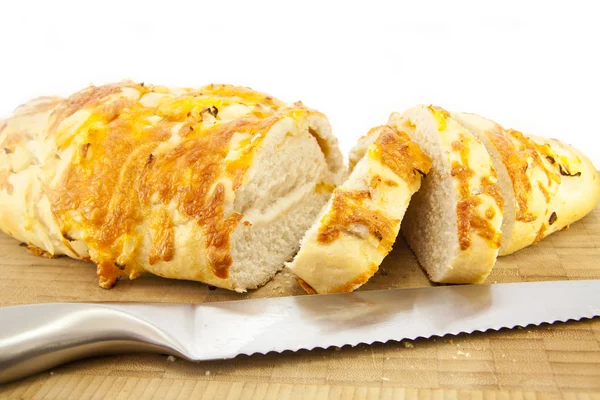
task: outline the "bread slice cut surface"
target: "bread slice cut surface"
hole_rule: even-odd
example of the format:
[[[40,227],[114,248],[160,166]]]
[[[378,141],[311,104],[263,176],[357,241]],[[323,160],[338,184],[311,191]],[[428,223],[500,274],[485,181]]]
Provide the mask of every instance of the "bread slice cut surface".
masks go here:
[[[504,203],[490,156],[483,145],[465,128],[453,119],[448,112],[438,107],[421,105],[410,109],[403,114],[395,113],[390,116],[389,124],[407,133],[432,160],[432,167],[421,188],[413,197],[402,224],[402,232],[409,245],[415,253],[419,262],[433,282],[448,283],[479,283],[485,279],[494,265],[502,239],[501,230]]]
[[[351,152],[352,174],[343,184],[336,188],[320,216],[302,239],[300,251],[288,266],[298,277],[301,284],[309,293],[325,293],[348,292],[358,288],[374,275],[383,259],[390,251],[396,239],[403,216],[413,194],[419,189],[422,177],[429,171],[431,161],[406,134],[389,126],[381,126],[371,130]]]

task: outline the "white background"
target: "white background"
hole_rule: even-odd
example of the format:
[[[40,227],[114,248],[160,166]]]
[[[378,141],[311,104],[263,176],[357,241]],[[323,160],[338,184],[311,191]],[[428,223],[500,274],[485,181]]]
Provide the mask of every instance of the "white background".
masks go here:
[[[600,168],[600,15],[598,2],[478,1],[347,2],[341,1],[229,1],[187,2],[170,0],[137,2],[97,0],[92,2],[16,1],[0,2],[0,115],[8,116],[15,106],[37,95],[67,95],[91,83],[100,84],[125,78],[165,85],[198,86],[210,83],[234,83],[267,92],[286,101],[301,101],[328,114],[344,152],[371,127],[385,122],[390,112],[402,110],[418,103],[434,103],[451,110],[476,112],[527,133],[562,139],[584,150]]]

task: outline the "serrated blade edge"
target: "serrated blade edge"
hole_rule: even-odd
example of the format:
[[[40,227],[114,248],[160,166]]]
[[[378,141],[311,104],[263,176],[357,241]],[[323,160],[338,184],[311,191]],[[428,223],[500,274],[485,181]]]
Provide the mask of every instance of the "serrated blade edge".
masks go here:
[[[230,358],[236,355],[300,350],[382,342],[487,331],[595,317],[600,315],[600,280],[583,281],[562,281],[483,285],[470,285],[360,292],[337,295],[306,296],[206,304],[198,307],[196,313],[194,358],[200,360]]]

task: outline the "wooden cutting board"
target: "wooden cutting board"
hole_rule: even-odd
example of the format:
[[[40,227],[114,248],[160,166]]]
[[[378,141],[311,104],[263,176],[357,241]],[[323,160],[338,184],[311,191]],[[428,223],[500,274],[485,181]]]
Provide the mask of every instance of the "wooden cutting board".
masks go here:
[[[0,398],[88,399],[93,398],[219,399],[223,398],[358,399],[378,397],[400,399],[422,396],[437,398],[505,397],[578,398],[600,397],[600,319],[432,339],[425,339],[358,347],[239,357],[233,360],[196,363],[149,354],[103,357],[73,363],[0,388]],[[214,290],[200,283],[168,280],[148,275],[132,282],[122,281],[112,290],[98,288],[94,265],[65,258],[49,259],[31,256],[10,237],[0,234],[0,306],[48,302],[81,301],[127,301],[195,303],[271,296],[304,295],[303,291],[289,274],[281,273],[265,287],[243,295],[218,289]],[[501,258],[488,279],[488,283],[576,279],[600,279],[600,207],[584,219],[534,245],[515,254]],[[360,290],[367,290],[402,287],[422,287],[431,285],[404,241],[400,240],[375,277]]]

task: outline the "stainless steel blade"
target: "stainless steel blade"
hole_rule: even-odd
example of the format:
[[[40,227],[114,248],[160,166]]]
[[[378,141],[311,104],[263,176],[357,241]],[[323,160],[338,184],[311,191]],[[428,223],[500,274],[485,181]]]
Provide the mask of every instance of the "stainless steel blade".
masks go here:
[[[105,303],[101,304],[69,303],[46,304],[0,308],[0,383],[16,379],[72,360],[99,354],[148,351],[170,354],[195,361],[232,358],[237,355],[350,345],[500,329],[600,316],[600,280],[474,285],[358,292],[343,294],[289,297],[210,303],[195,305]]]

